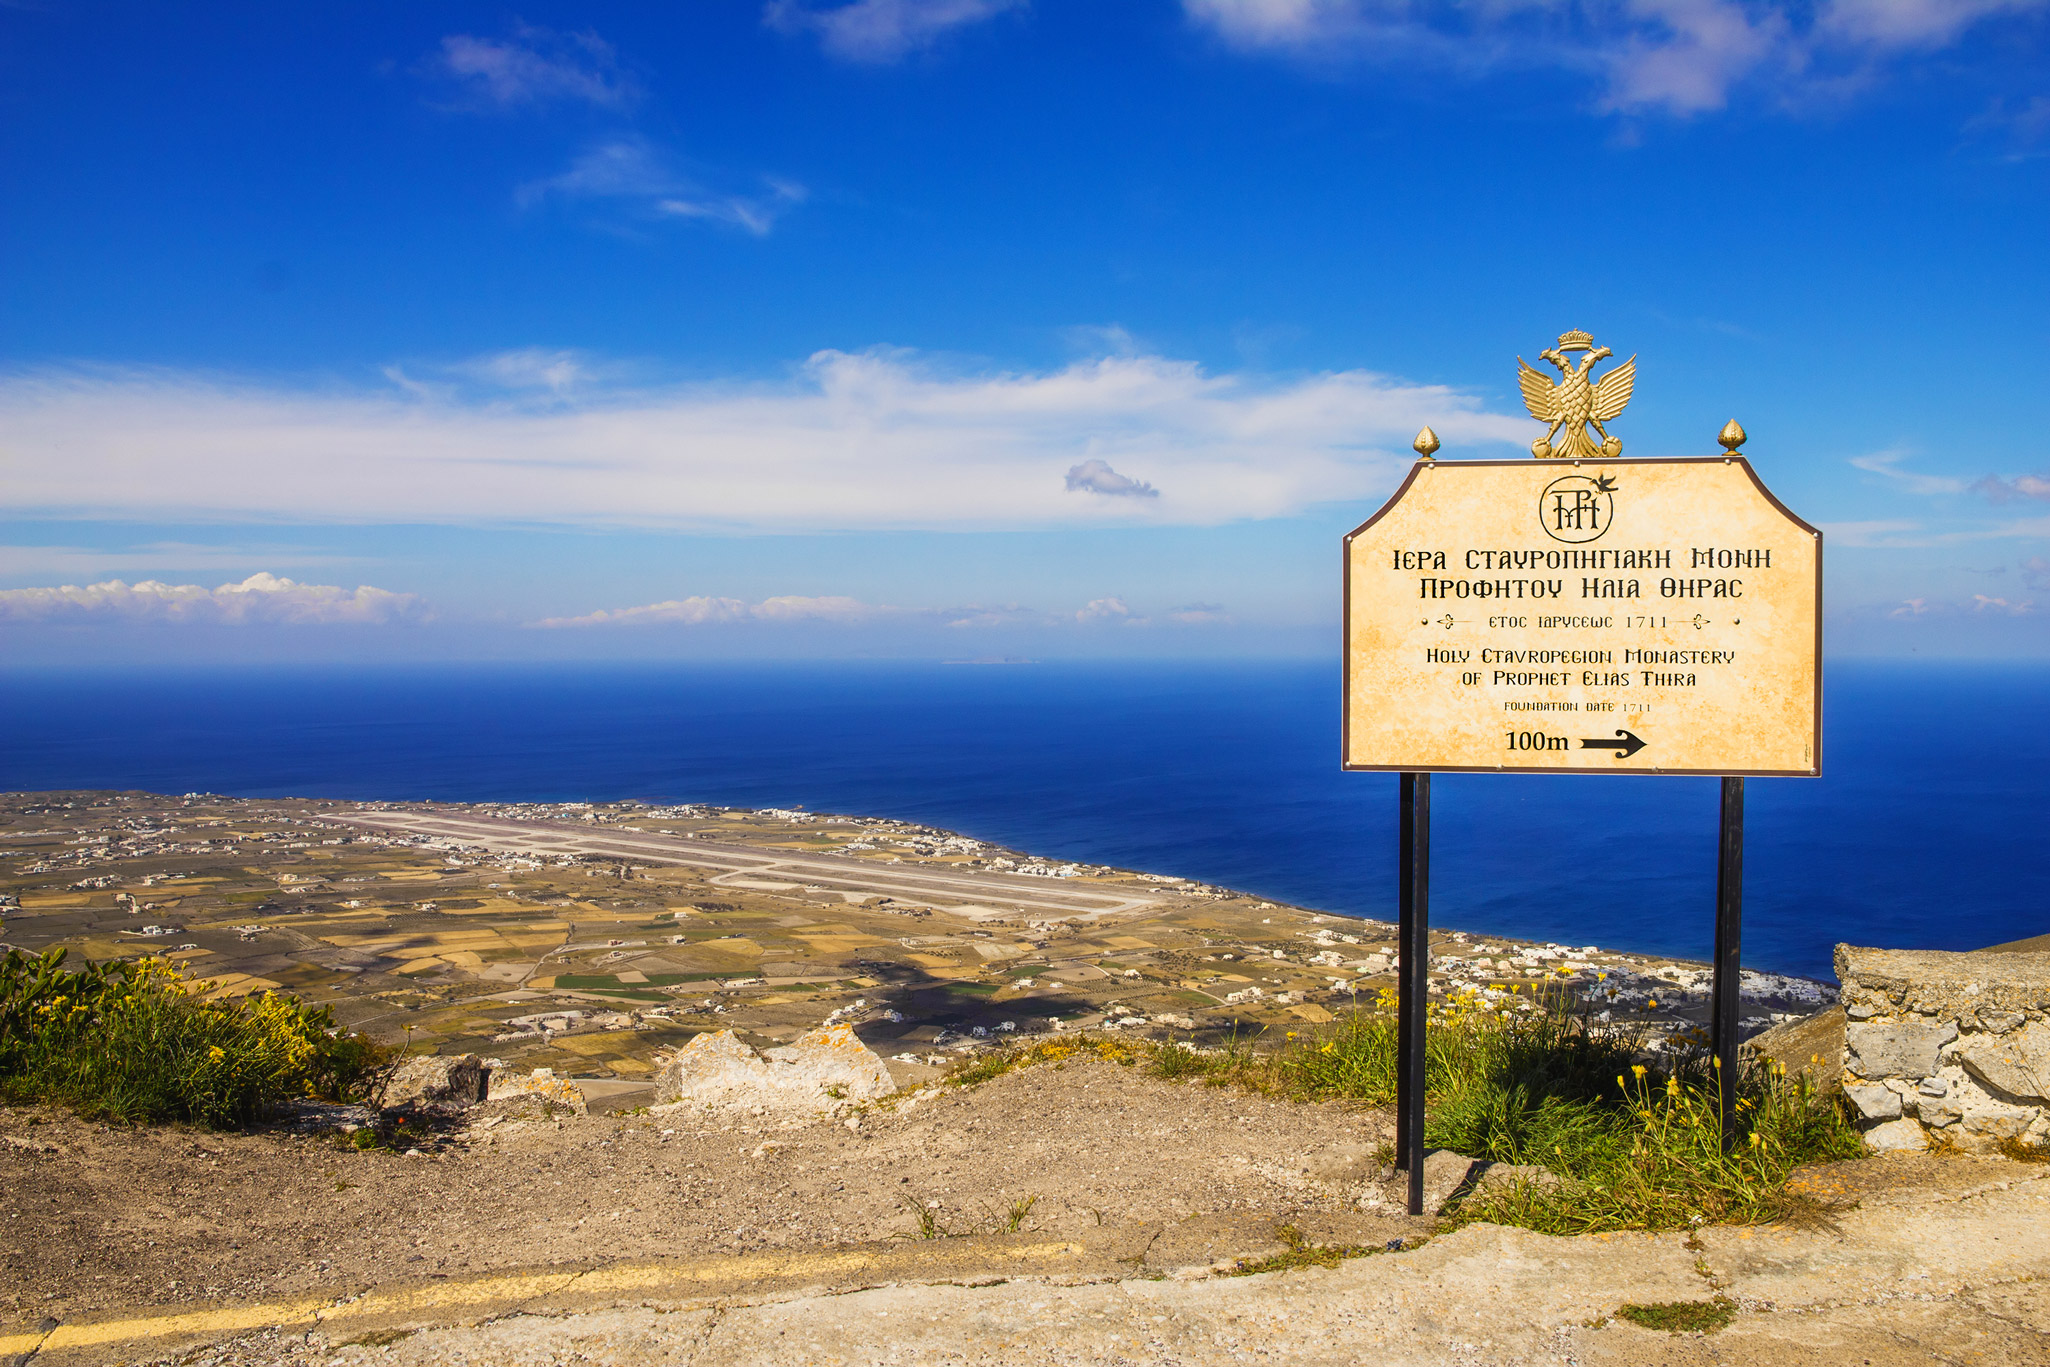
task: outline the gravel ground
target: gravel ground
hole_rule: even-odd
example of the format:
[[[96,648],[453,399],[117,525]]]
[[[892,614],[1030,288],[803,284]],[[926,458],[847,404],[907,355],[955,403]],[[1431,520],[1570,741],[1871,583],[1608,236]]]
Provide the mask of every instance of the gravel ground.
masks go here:
[[[0,1109],[0,1329],[124,1308],[218,1305],[408,1277],[460,1276],[499,1268],[836,1245],[918,1235],[920,1209],[945,1234],[1002,1232],[1022,1207],[1018,1229],[1060,1234],[1236,1212],[1342,1231],[1374,1147],[1390,1134],[1385,1115],[1271,1101],[1230,1090],[1167,1083],[1114,1063],[1077,1060],[1016,1071],[975,1088],[938,1091],[843,1122],[721,1124],[677,1114],[528,1120],[483,1117],[436,1152],[416,1156],[348,1150],[332,1139],[276,1133],[220,1134],[174,1129],[127,1131],[83,1123],[58,1113]]]

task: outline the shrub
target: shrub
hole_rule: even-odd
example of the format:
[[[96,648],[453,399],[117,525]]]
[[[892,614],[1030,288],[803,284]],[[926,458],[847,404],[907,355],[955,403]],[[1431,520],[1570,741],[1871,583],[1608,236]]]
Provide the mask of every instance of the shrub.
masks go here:
[[[130,1123],[180,1120],[210,1126],[246,1125],[288,1098],[304,1096],[340,1101],[365,1099],[391,1054],[364,1036],[336,1030],[330,1008],[312,1008],[290,995],[262,992],[238,1001],[205,1001],[174,967],[160,960],[104,961],[68,971],[61,947],[34,957],[12,950],[0,962],[0,1096],[12,1101],[63,1101],[88,1116]]]
[[[1837,1105],[1779,1069],[1748,1069],[1739,1086],[1739,1143],[1726,1154],[1713,1063],[1700,1053],[1682,1057],[1662,1068],[1639,1062],[1641,1041],[1632,1030],[1593,1022],[1563,990],[1539,993],[1523,1010],[1494,1010],[1474,993],[1432,1005],[1426,1041],[1426,1144],[1478,1158],[1548,1169],[1552,1178],[1487,1186],[1462,1202],[1456,1218],[1519,1225],[1557,1233],[1769,1220],[1793,1213],[1800,1201],[1784,1192],[1786,1176],[1803,1163],[1858,1156],[1863,1141]],[[1395,1102],[1397,1027],[1391,1015],[1357,1010],[1320,1036],[1289,1032],[1280,1049],[1262,1052],[1235,1036],[1223,1049],[1204,1051],[1177,1042],[1156,1048],[1148,1068],[1159,1076],[1241,1086],[1306,1101],[1341,1100],[1379,1107]]]

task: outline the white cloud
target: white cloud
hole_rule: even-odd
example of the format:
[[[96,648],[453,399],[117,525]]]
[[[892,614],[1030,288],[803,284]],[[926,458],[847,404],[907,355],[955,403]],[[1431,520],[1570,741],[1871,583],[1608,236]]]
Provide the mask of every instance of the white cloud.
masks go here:
[[[1429,422],[1457,455],[1527,442],[1529,420],[1484,412],[1472,395],[1359,370],[1277,379],[1207,372],[1194,363],[1150,355],[1105,357],[1038,372],[945,373],[903,352],[819,352],[785,382],[630,388],[593,383],[562,394],[456,399],[437,392],[289,389],[177,372],[97,369],[47,370],[0,379],[0,510],[129,518],[810,530],[1216,524],[1294,514],[1317,504],[1382,497],[1407,465],[1410,435]],[[1156,477],[1158,497],[1075,498],[1062,473],[1092,458]]]
[[[898,613],[897,609],[869,605],[850,597],[773,596],[753,605],[732,597],[694,597],[614,610],[600,610],[583,616],[545,619],[534,624],[543,628],[566,628],[669,625],[678,626],[720,625],[756,621],[786,624],[813,621],[850,624]]]
[[[2015,103],[2001,97],[1991,100],[1983,111],[1965,124],[1963,131],[1970,140],[1997,145],[2000,159],[2012,162],[2032,161],[2043,156],[2046,142],[2050,142],[2050,95],[2038,95]]]
[[[654,210],[663,216],[720,222],[739,227],[757,236],[767,236],[783,212],[805,201],[809,194],[802,185],[769,177],[765,193],[756,196],[726,195],[668,196],[655,201]]]
[[[2042,9],[2041,0],[1828,0],[1820,8],[1815,28],[1832,39],[1882,49],[1935,49],[1956,41],[1966,29],[1986,18],[2006,14],[2022,14]]]
[[[511,38],[497,39],[457,33],[443,38],[427,69],[456,86],[464,108],[502,110],[571,100],[615,109],[628,105],[639,95],[636,85],[619,70],[615,49],[591,32],[561,34],[542,27],[519,24]]]
[[[514,198],[528,208],[553,199],[610,201],[646,221],[675,220],[717,222],[760,236],[768,235],[781,215],[807,199],[806,187],[784,178],[762,177],[760,190],[715,189],[678,170],[669,154],[638,135],[620,134],[597,142],[578,155],[563,172],[519,186]]]
[[[1120,596],[1093,599],[1077,611],[1054,613],[1015,604],[916,608],[871,604],[849,596],[792,596],[768,597],[756,603],[733,597],[696,596],[625,608],[600,610],[578,616],[545,619],[532,624],[544,629],[642,627],[715,627],[748,624],[793,625],[815,623],[839,625],[961,629],[1034,627],[1068,629],[1103,624],[1150,626],[1152,619],[1136,614]],[[1211,625],[1231,622],[1219,605],[1198,603],[1172,609],[1165,620],[1177,625]]]
[[[1469,75],[1510,68],[1550,67],[1596,83],[1598,107],[1619,112],[1657,111],[1685,116],[1721,109],[1736,86],[1750,81],[1781,103],[1839,94],[1867,85],[1886,63],[1950,46],[1983,21],[2002,16],[2038,16],[2050,7],[2050,0],[1182,0],[1187,17],[1234,48],[1325,64],[1344,61],[1425,66]]]
[[[1835,547],[1876,548],[1899,548],[1935,545],[1937,541],[1926,534],[1922,523],[1910,520],[1866,520],[1862,521],[1828,522],[1820,524],[1828,545]]]
[[[1933,599],[1922,597],[1905,600],[1886,612],[1886,616],[1898,619],[1929,618],[1990,617],[2027,617],[2037,614],[2037,605],[2032,601],[2018,601],[1980,594],[1973,594],[1964,599]]]
[[[850,0],[846,3],[821,5],[807,0],[769,0],[764,9],[764,19],[770,26],[786,32],[816,33],[822,48],[837,59],[866,63],[889,63],[928,46],[949,31],[988,20],[1006,12],[1024,8],[1027,0]]]
[[[1090,601],[1075,614],[1076,621],[1087,623],[1116,622],[1131,623],[1144,620],[1135,618],[1126,603],[1119,597],[1109,597]]]
[[[1051,620],[1048,614],[1013,603],[1001,605],[966,605],[946,610],[938,614],[948,629],[973,629],[1045,624]]]
[[[1912,453],[1899,449],[1893,449],[1848,459],[1853,467],[1881,476],[1911,494],[1929,496],[1962,492],[1967,487],[1963,480],[1951,477],[1926,475],[1900,468],[1901,463],[1908,459]]]
[[[1113,496],[1158,497],[1158,490],[1151,484],[1122,475],[1100,458],[1092,458],[1070,468],[1065,475],[1065,488],[1071,492],[1080,491]]]
[[[54,545],[0,545],[0,577],[109,575],[125,572],[252,570],[260,566],[324,566],[346,563],[355,557],[274,545],[213,545],[172,542],[157,542],[117,549]]]
[[[1973,483],[1971,488],[1996,503],[2005,503],[2020,499],[2050,501],[2050,479],[2043,476],[2026,474],[2010,478],[1988,475]]]
[[[504,389],[544,391],[561,394],[592,378],[587,365],[572,351],[525,348],[498,353],[468,361],[453,369],[473,378]]]
[[[1179,625],[1226,625],[1232,623],[1232,618],[1224,612],[1222,605],[1214,604],[1196,603],[1170,609],[1166,615],[1168,620]]]
[[[0,621],[53,624],[140,623],[179,625],[380,625],[423,620],[427,615],[418,597],[363,585],[353,590],[332,586],[306,584],[260,572],[244,580],[212,589],[147,580],[131,585],[119,580],[88,585],[0,590]]]

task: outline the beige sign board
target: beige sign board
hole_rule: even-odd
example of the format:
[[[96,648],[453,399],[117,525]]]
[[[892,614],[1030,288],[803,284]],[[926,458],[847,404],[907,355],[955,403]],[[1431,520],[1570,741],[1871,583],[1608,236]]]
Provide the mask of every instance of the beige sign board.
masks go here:
[[[1819,774],[1821,534],[1777,502],[1743,459],[1419,462],[1387,505],[1345,539],[1346,692],[1343,752],[1346,769],[1633,774],[1806,775]]]

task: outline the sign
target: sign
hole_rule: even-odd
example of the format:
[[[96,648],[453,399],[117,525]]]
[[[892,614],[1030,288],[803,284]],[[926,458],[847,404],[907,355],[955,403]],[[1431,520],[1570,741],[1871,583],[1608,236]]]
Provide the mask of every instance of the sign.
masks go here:
[[[1777,502],[1743,456],[1688,459],[1565,459],[1417,463],[1389,503],[1346,538],[1344,768],[1370,770],[1759,775],[1819,774],[1821,534]]]

